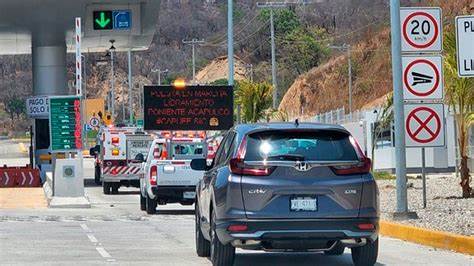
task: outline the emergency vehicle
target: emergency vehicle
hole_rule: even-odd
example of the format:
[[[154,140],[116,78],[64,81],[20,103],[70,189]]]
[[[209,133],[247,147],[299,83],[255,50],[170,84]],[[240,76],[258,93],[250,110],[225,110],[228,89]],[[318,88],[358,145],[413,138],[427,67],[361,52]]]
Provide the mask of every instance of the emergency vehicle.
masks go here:
[[[195,200],[195,191],[196,185],[203,176],[203,171],[192,170],[190,164],[192,159],[207,157],[207,144],[204,132],[199,133],[161,132],[155,139],[152,144],[143,167],[143,175],[140,181],[140,208],[150,214],[154,214],[158,205],[165,205],[169,203],[179,203],[183,205],[192,205]]]
[[[95,183],[102,184],[104,194],[118,194],[118,189],[122,186],[130,186],[139,187],[139,177],[141,173],[141,163],[144,161],[153,140],[152,136],[145,133],[140,128],[132,127],[109,127],[101,127],[98,136],[98,144],[95,148],[91,149],[91,154],[95,154]]]

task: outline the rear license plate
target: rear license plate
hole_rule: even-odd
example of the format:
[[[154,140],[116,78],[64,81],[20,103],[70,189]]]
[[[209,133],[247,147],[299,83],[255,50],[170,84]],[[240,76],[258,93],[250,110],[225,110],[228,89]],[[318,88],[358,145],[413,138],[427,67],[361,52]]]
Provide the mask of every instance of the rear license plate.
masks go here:
[[[290,199],[290,210],[293,211],[317,211],[317,198],[315,197],[295,197]]]
[[[196,192],[184,192],[183,194],[183,198],[186,199],[194,199],[196,195]]]

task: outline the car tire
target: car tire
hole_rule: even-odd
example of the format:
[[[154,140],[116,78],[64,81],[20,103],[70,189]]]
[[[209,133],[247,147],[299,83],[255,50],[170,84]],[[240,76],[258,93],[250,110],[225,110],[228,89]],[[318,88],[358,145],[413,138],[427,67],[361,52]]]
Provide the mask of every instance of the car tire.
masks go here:
[[[151,199],[146,193],[146,210],[147,214],[154,214],[156,213],[157,201],[156,199]]]
[[[377,240],[368,243],[364,246],[353,248],[351,250],[353,263],[357,266],[370,266],[375,264],[377,260],[379,243],[379,242],[378,238]]]
[[[212,211],[211,228],[211,249],[210,253],[212,265],[215,266],[229,266],[233,264],[235,257],[235,248],[230,243],[225,245],[221,243],[217,236],[216,231],[215,221],[216,216],[214,211]]]
[[[325,255],[336,256],[344,254],[345,248],[342,244],[342,243],[338,241],[334,247],[331,250],[325,251],[324,252]]]
[[[100,166],[95,166],[95,173],[94,180],[96,185],[101,185],[100,177],[101,173],[101,169]]]
[[[195,207],[195,235],[196,251],[198,256],[201,257],[209,257],[210,255],[210,242],[204,238],[201,228],[201,227],[199,208],[196,202]]]
[[[104,194],[109,195],[111,192],[111,184],[108,182],[102,182],[103,192]]]
[[[111,185],[112,194],[116,195],[117,194],[120,192],[118,191],[120,186],[121,185],[115,184],[113,185]]]
[[[146,197],[143,196],[141,192],[140,193],[140,210],[145,211],[146,209]]]

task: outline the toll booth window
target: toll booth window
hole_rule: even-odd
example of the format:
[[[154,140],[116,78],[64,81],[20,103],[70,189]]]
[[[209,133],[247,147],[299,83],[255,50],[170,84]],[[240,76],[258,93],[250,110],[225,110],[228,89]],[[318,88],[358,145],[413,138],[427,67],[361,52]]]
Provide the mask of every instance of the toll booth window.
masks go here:
[[[35,133],[35,137],[36,149],[48,149],[50,146],[49,125],[49,120],[47,119],[36,119],[35,122],[35,128],[36,132]]]

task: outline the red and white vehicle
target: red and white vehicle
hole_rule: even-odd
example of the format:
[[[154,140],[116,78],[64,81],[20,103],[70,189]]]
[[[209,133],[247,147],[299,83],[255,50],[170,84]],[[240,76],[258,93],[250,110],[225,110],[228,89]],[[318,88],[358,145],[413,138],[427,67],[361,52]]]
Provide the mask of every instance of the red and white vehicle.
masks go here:
[[[120,186],[132,186],[139,187],[139,178],[142,173],[141,164],[145,159],[153,139],[150,135],[145,134],[141,129],[133,127],[104,127],[99,131],[98,138],[98,144],[95,148],[91,149],[91,154],[95,154],[95,182],[98,184],[102,183],[104,194],[117,194]]]
[[[156,208],[158,204],[163,205],[170,203],[179,203],[183,205],[192,205],[195,200],[195,189],[196,185],[202,178],[204,172],[200,171],[192,170],[190,164],[192,159],[200,158],[205,159],[207,155],[207,143],[204,136],[200,134],[195,135],[191,133],[185,134],[175,133],[172,137],[170,133],[164,133],[153,141],[145,162],[143,165],[143,178],[140,179],[140,203],[141,210],[146,210],[148,214],[152,214],[156,212]]]

